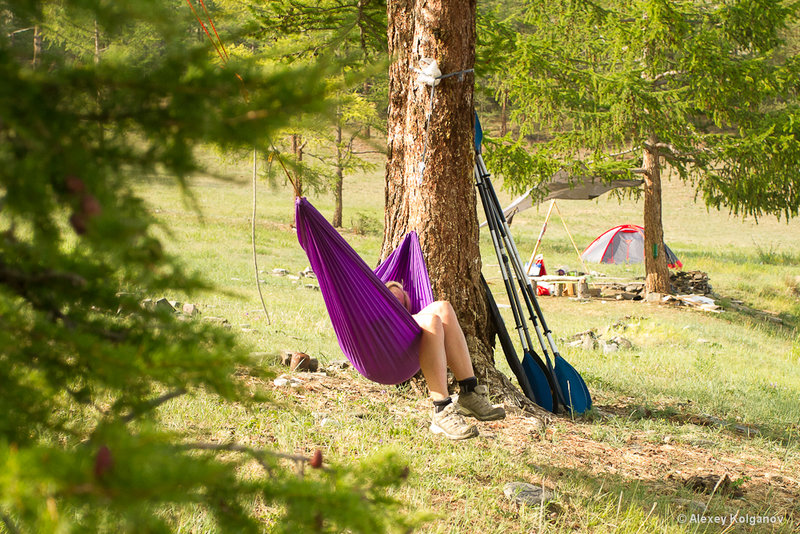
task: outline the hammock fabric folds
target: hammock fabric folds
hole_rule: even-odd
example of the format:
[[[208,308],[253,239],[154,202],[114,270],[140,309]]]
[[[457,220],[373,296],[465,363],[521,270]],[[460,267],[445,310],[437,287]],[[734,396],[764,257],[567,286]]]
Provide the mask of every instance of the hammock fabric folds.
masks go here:
[[[421,330],[412,316],[433,301],[430,281],[416,233],[409,233],[398,247],[374,272],[306,198],[296,198],[296,223],[299,242],[307,254],[312,269],[316,276],[341,349],[358,372],[370,380],[384,384],[396,384],[409,379],[419,370],[418,352]],[[384,285],[390,279],[401,282],[409,294],[412,308],[410,314]]]

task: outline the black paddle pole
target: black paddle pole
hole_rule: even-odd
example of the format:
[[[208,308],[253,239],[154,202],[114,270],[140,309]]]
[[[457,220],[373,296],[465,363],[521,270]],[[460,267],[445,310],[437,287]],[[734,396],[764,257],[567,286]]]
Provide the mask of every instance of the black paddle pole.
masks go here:
[[[498,232],[502,237],[509,252],[518,283],[521,290],[549,369],[554,376],[558,395],[562,403],[580,414],[591,408],[591,397],[587,387],[579,373],[560,355],[552,336],[552,332],[548,327],[534,290],[524,269],[516,246],[505,219],[502,213],[502,208],[480,154],[479,153],[475,164],[484,178],[484,186],[487,190],[489,197],[489,204],[497,214]],[[547,347],[542,336],[542,329],[554,359],[552,365],[549,357]]]
[[[491,291],[483,275],[481,273],[481,281],[485,291],[490,313],[503,351],[510,368],[514,374],[526,398],[532,401],[536,402],[536,397],[532,387],[526,375],[523,367],[518,357],[512,341],[501,315],[499,309]]]
[[[480,154],[476,152],[476,162],[475,171],[476,183],[487,218],[487,223],[498,260],[505,287],[508,295],[517,330],[521,343],[525,358],[529,358],[530,372],[541,373],[544,377],[553,406],[552,410],[555,414],[558,408],[559,400],[557,392],[558,385],[552,370],[544,364],[539,356],[534,350],[527,324],[524,318],[523,308],[516,288],[512,281],[513,269],[509,262],[509,257],[504,250],[505,246],[500,234],[500,227],[496,211],[492,208],[490,194],[485,181],[487,175],[481,171],[477,161],[482,161]],[[540,379],[535,382],[541,384],[538,389],[544,389],[543,383]],[[539,391],[541,397],[545,396],[545,392]],[[539,367],[540,371],[536,371],[533,366]]]

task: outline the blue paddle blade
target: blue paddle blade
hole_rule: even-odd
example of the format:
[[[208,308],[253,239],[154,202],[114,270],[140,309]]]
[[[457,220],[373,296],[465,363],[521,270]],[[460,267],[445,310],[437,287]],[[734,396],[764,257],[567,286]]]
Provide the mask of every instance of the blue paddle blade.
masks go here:
[[[478,118],[477,112],[474,112],[475,126],[475,134],[474,139],[475,149],[476,153],[481,154],[481,146],[483,134],[482,129],[480,122]]]
[[[579,373],[565,360],[560,355],[556,355],[554,371],[557,381],[564,396],[564,400],[568,408],[577,414],[583,414],[591,408],[592,403],[588,388]]]
[[[522,362],[522,366],[533,391],[536,404],[551,412],[554,412],[554,406],[552,392],[545,373],[537,364],[532,356],[526,352],[523,357]]]

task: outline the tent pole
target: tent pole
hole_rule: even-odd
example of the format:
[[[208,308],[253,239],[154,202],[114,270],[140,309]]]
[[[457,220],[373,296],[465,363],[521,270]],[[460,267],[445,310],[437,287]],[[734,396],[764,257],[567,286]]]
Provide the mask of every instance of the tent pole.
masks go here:
[[[565,220],[563,216],[560,212],[560,209],[556,205],[556,210],[568,235],[573,246],[584,269],[584,272],[588,273],[588,269],[584,261],[568,228]],[[553,205],[555,205],[555,200],[553,200]]]
[[[546,231],[548,222],[551,216],[552,211],[555,204],[555,199],[552,199],[551,203],[547,212],[546,217],[537,240],[527,267],[526,275],[530,277],[530,272],[534,262],[534,260],[541,242],[544,234]]]

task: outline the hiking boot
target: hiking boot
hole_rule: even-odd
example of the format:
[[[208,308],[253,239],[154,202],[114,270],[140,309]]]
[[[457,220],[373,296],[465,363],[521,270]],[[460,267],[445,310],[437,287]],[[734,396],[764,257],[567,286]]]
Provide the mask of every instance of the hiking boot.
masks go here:
[[[478,431],[476,427],[467,423],[461,415],[457,412],[455,404],[451,403],[444,408],[441,412],[433,413],[430,429],[434,434],[443,434],[450,439],[455,440],[459,440],[472,438],[478,436]]]
[[[488,388],[484,385],[478,385],[473,392],[460,394],[455,402],[459,414],[470,416],[482,421],[488,421],[497,420],[505,418],[505,409],[501,406],[495,406],[490,403],[488,397]]]

